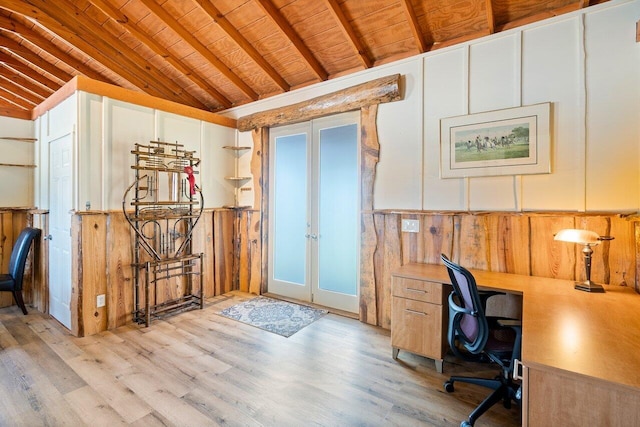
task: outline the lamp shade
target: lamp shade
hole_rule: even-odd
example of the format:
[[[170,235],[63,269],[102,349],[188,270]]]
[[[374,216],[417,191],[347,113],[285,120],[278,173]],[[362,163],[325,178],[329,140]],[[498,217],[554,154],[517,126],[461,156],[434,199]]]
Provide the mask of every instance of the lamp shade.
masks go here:
[[[596,233],[592,231],[580,229],[563,229],[554,235],[554,240],[568,242],[583,244],[588,245],[596,245],[600,243],[600,236]]]

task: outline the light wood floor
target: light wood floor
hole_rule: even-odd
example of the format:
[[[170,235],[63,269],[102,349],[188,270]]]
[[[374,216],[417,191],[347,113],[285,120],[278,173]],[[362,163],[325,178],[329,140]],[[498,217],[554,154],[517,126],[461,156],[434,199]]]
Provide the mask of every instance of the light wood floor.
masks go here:
[[[209,299],[204,310],[191,311],[154,323],[148,328],[133,325],[85,338],[73,338],[55,320],[34,312],[24,317],[16,306],[0,310],[0,426],[204,426],[215,425],[250,426],[457,426],[489,391],[481,387],[459,384],[453,394],[444,393],[442,384],[449,374],[483,373],[492,377],[498,372],[488,364],[481,373],[476,365],[456,363],[453,358],[445,362],[445,374],[437,374],[431,360],[401,352],[399,362],[392,359],[388,331],[330,313],[288,339],[220,316],[216,312],[243,299],[246,295],[236,294]],[[519,410],[496,405],[477,422],[475,426],[519,426]]]

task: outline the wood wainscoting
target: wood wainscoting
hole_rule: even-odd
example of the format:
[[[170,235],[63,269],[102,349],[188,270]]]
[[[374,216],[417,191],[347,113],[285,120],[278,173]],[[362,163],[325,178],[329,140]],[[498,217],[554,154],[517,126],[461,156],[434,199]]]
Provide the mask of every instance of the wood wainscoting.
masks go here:
[[[605,242],[595,247],[592,262],[592,280],[599,283],[633,287],[639,293],[640,225],[636,214],[603,213],[499,212],[400,212],[374,211],[362,213],[361,270],[361,301],[360,321],[389,328],[391,299],[391,272],[399,266],[412,262],[439,264],[441,252],[467,268],[572,280],[585,280],[582,246],[553,240],[554,233],[565,228],[579,228],[592,230],[602,236],[614,236],[614,240]],[[492,308],[513,315],[518,309],[516,298],[503,298],[503,307]],[[419,233],[401,232],[402,219],[419,220]]]
[[[529,213],[505,212],[405,212],[372,211],[362,213],[362,230],[360,280],[361,299],[360,321],[389,329],[391,309],[391,272],[401,265],[412,262],[439,263],[441,252],[468,268],[581,281],[585,277],[581,246],[552,240],[554,233],[563,228],[583,228],[616,238],[595,247],[592,265],[592,279],[599,283],[633,287],[639,292],[639,279],[640,229],[637,215],[533,212]],[[204,293],[207,298],[236,290],[258,294],[266,291],[266,261],[259,210],[215,209],[205,211],[196,228],[194,243],[197,252],[204,252]],[[132,310],[131,251],[130,231],[121,212],[110,212],[106,214],[107,230],[104,243],[91,247],[83,246],[83,275],[88,275],[87,269],[104,264],[96,260],[106,256],[106,323],[99,323],[101,312],[84,309],[84,335],[130,323]],[[498,301],[489,309],[516,316],[520,309],[518,297],[510,296]],[[402,219],[419,220],[419,233],[401,232]],[[85,305],[95,304],[95,292],[87,282],[82,290]],[[82,228],[83,233],[100,233],[99,228],[91,226]],[[78,216],[84,223],[97,215],[86,213]]]
[[[35,240],[26,264],[23,286],[23,298],[26,305],[42,312],[48,312],[49,297],[48,292],[48,280],[47,265],[48,255],[47,251],[48,245],[44,244],[42,238],[48,234],[48,211],[26,208],[0,208],[0,273],[7,273],[14,243],[22,229],[26,227],[38,228],[42,230],[41,238]],[[15,304],[12,294],[8,292],[0,292],[0,307],[7,307]]]
[[[360,268],[360,321],[389,329],[391,309],[391,272],[401,265],[412,262],[439,263],[441,252],[468,268],[574,280],[584,279],[584,270],[581,249],[578,245],[553,241],[553,234],[563,228],[583,228],[616,238],[593,248],[592,279],[599,283],[632,287],[640,293],[640,223],[636,214],[605,213],[497,212],[438,212],[422,211],[400,212],[370,210],[362,213],[361,263]],[[132,232],[121,211],[75,213],[72,218],[73,260],[72,333],[78,336],[90,335],[131,323],[133,307]],[[256,294],[265,293],[267,276],[265,241],[260,211],[251,209],[206,209],[196,226],[193,251],[204,254],[204,297],[209,298],[236,290]],[[43,235],[47,234],[47,212],[27,209],[0,210],[0,263],[5,271],[14,239],[24,226],[29,225],[43,229]],[[40,241],[29,267],[24,294],[28,305],[44,313],[48,313],[47,245]],[[514,314],[519,310],[518,297],[509,297],[498,303],[493,309]],[[419,233],[401,232],[402,219],[419,220]],[[0,293],[0,305],[5,306],[14,304],[10,293]],[[106,307],[97,308],[95,297],[100,294],[106,294]]]

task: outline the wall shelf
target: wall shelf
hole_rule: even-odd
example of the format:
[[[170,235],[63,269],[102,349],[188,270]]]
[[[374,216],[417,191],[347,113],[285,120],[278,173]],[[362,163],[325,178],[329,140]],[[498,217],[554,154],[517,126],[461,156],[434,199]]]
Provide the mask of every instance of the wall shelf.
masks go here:
[[[251,147],[247,146],[224,146],[221,148],[225,149],[235,151],[237,152],[251,149]]]
[[[30,168],[34,168],[38,167],[36,165],[26,164],[14,164],[4,163],[0,163],[0,166],[9,167],[17,167]]]
[[[0,140],[4,140],[20,142],[24,142],[33,143],[37,141],[37,139],[35,138],[15,137],[0,137]]]
[[[234,185],[234,205],[225,205],[224,208],[235,209],[243,209],[250,208],[250,206],[239,206],[239,193],[248,189],[242,187],[253,178],[249,176],[234,176],[226,176],[224,179]],[[247,151],[252,149],[252,147],[246,146],[229,145],[221,147],[234,153],[235,157],[234,161],[235,161],[234,169],[236,174],[238,174],[239,168],[239,158],[242,152]]]

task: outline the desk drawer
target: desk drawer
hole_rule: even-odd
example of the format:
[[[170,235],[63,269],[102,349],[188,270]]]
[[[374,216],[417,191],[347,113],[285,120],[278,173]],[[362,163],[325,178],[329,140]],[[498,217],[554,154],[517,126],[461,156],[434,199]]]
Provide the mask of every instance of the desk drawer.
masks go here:
[[[443,295],[443,285],[439,283],[425,281],[393,276],[392,279],[392,288],[393,296],[437,304],[442,304],[445,302],[448,295]]]
[[[442,359],[444,354],[443,331],[443,306],[424,302],[395,297],[392,301],[391,336],[392,347],[401,349],[435,359]]]

